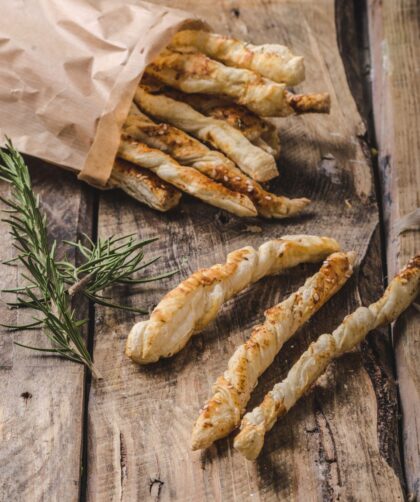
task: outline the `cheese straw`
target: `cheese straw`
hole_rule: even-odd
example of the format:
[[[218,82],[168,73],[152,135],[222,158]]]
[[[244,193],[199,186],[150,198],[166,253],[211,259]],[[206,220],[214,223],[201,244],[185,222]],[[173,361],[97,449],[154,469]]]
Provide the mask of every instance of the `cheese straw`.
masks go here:
[[[265,397],[262,403],[244,416],[241,426],[241,430],[234,442],[234,447],[248,459],[253,460],[258,456],[263,446],[265,433],[273,427],[277,419],[285,414],[311,386],[324,371],[330,362],[344,353],[350,351],[359,344],[370,331],[394,321],[413,302],[420,291],[420,255],[416,255],[408,264],[390,283],[383,296],[376,302],[367,307],[360,307],[352,314],[346,317],[340,326],[331,334],[322,334],[308,349],[294,365],[284,380],[276,385]]]

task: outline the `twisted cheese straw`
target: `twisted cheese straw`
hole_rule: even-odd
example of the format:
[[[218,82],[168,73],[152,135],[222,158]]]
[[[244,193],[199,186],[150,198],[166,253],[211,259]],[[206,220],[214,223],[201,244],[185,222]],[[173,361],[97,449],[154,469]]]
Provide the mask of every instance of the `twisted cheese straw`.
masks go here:
[[[145,75],[141,81],[142,86],[149,92],[153,94],[159,93],[178,101],[183,102],[202,114],[225,122],[242,133],[250,142],[269,153],[277,160],[279,156],[281,147],[279,133],[275,125],[244,107],[235,103],[225,96],[204,94],[189,94],[175,89],[152,77]]]
[[[242,217],[257,216],[257,211],[253,203],[246,195],[230,190],[221,184],[215,182],[196,170],[179,164],[173,158],[157,149],[149,147],[143,143],[135,141],[131,138],[123,134],[121,138],[118,154],[120,158],[150,170],[160,178],[178,188],[216,207],[218,207]]]
[[[293,114],[293,110],[288,104],[285,94],[285,84],[274,82],[264,78],[250,70],[228,67],[198,52],[186,54],[165,49],[145,69],[146,74],[158,79],[170,86],[187,93],[199,93],[227,95],[237,103],[245,106],[255,113],[262,116],[287,116]]]
[[[294,55],[288,47],[277,44],[254,45],[222,35],[199,30],[185,30],[176,33],[171,42],[170,47],[179,50],[193,47],[211,57],[231,66],[250,69],[276,82],[283,82],[289,85],[295,85],[304,80],[305,72],[303,57]]]
[[[216,440],[225,436],[239,425],[241,417],[260,376],[271,364],[285,342],[340,289],[351,275],[355,254],[341,252],[330,255],[316,274],[306,280],[304,285],[286,299],[265,312],[265,322],[254,327],[251,335],[246,343],[238,347],[228,363],[228,368],[222,376],[218,378],[213,388],[213,394],[201,411],[192,433],[192,449],[206,448]]]
[[[186,103],[170,98],[163,94],[154,94],[148,90],[147,86],[139,85],[134,98],[135,103],[139,106],[142,111],[158,120],[172,125],[211,145],[222,152],[229,158],[245,173],[255,180],[261,182],[270,180],[279,175],[274,157],[253,144],[238,130],[226,122],[202,114]]]
[[[150,171],[131,164],[120,159],[116,159],[107,186],[114,188],[119,188],[137,200],[159,211],[168,211],[177,205],[181,198],[181,193],[176,188],[162,180],[155,174]]]
[[[223,303],[247,287],[265,276],[277,274],[300,263],[309,262],[316,262],[325,258],[331,253],[339,250],[339,244],[332,238],[306,235],[295,235],[265,242],[256,251],[253,247],[248,246],[230,253],[225,264],[217,264],[210,268],[197,271],[164,297],[152,313],[149,320],[137,323],[129,333],[125,353],[136,362],[143,364],[154,362],[163,357],[170,357],[184,347],[192,335],[199,332],[214,319]]]
[[[330,97],[328,93],[314,93],[302,95],[295,99],[292,93],[288,92],[284,84],[274,82],[246,69],[228,67],[198,52],[182,53],[166,49],[146,68],[146,74],[160,80],[168,85],[186,93],[195,93],[223,95],[227,95],[237,103],[245,106],[255,113],[262,116],[283,117],[298,113],[316,112],[321,113],[330,113]]]
[[[281,383],[276,384],[272,390],[266,395],[262,403],[244,416],[241,426],[241,430],[234,442],[234,447],[248,459],[253,460],[258,456],[263,446],[265,433],[271,429],[278,418],[284,415],[310,387],[324,371],[330,362],[344,353],[349,351],[359,344],[371,330],[392,322],[413,302],[420,291],[420,254],[410,261],[406,267],[392,280],[382,297],[376,302],[367,307],[360,307],[352,314],[346,317],[340,326],[331,334],[322,334],[308,349],[295,364]]]

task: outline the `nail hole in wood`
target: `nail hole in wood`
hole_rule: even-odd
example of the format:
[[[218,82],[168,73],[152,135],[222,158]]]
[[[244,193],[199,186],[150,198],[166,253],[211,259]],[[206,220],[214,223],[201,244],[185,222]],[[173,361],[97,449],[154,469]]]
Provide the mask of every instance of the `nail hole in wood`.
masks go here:
[[[220,224],[225,225],[226,225],[230,222],[230,218],[226,213],[222,212],[221,212],[216,215],[216,218]]]

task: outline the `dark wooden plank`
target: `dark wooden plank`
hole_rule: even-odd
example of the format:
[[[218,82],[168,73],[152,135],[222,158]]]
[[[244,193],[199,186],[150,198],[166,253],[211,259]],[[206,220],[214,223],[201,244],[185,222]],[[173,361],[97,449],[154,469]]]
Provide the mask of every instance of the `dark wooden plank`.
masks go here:
[[[381,2],[369,1],[370,40],[372,57],[373,99],[376,135],[379,148],[379,167],[381,176],[383,205],[387,240],[387,263],[389,278],[412,256],[420,251],[420,235],[418,229],[399,234],[401,219],[419,207],[420,165],[420,90],[419,73],[420,49],[420,3],[415,0],[385,0]],[[418,363],[420,355],[420,334],[418,314],[413,307],[393,327],[397,375],[401,400],[404,460],[408,492],[414,498],[420,498],[420,401],[420,368]]]
[[[44,357],[34,352],[14,345],[13,341],[36,346],[48,346],[47,338],[37,331],[10,333],[1,328],[0,346],[0,501],[78,501],[81,466],[84,378],[84,369],[80,365],[52,357]],[[73,175],[31,159],[30,164],[35,190],[42,197],[43,208],[47,213],[51,235],[59,240],[66,239],[75,240],[84,232],[90,233],[92,221],[91,190],[77,181]],[[28,311],[8,309],[4,302],[12,298],[2,294],[0,313],[2,323],[12,324],[29,322],[32,314]],[[0,287],[18,287],[20,269],[0,264]],[[15,256],[6,224],[0,222],[2,260],[10,259]],[[6,197],[9,189],[5,182],[0,184],[0,193]],[[86,315],[86,310],[81,306],[81,315]]]
[[[235,346],[245,339],[251,327],[262,318],[263,310],[297,288],[316,267],[305,266],[277,278],[268,278],[227,304],[215,323],[194,339],[178,356],[149,367],[137,367],[123,355],[128,330],[139,317],[101,308],[97,310],[94,357],[105,380],[92,384],[89,402],[88,500],[223,500],[227,501],[264,500],[404,500],[399,477],[396,435],[383,432],[396,429],[396,396],[386,335],[372,334],[362,349],[337,361],[312,393],[269,433],[261,458],[250,464],[232,449],[231,437],[221,441],[203,453],[189,451],[191,427],[216,377],[223,372]],[[328,0],[317,2],[248,0],[243,2],[175,0],[169,3],[198,13],[218,30],[255,42],[284,42],[306,58],[307,80],[298,90],[329,91],[333,100],[331,116],[302,116],[279,121],[283,150],[280,161],[281,177],[273,186],[280,193],[313,198],[311,214],[286,222],[243,221],[185,197],[179,210],[164,216],[142,207],[122,195],[104,194],[100,201],[99,226],[101,234],[136,232],[143,237],[160,236],[150,252],[163,258],[152,270],[156,271],[180,266],[182,272],[172,279],[135,290],[114,291],[115,299],[134,305],[154,305],[164,293],[195,269],[224,261],[228,251],[250,244],[257,246],[267,239],[290,233],[310,233],[332,235],[346,248],[356,250],[363,265],[342,291],[314,319],[289,342],[255,389],[250,407],[256,404],[316,336],[334,328],[352,308],[379,296],[382,290],[377,211],[371,168],[363,138],[365,130],[351,94],[339,54],[334,19],[334,1]]]

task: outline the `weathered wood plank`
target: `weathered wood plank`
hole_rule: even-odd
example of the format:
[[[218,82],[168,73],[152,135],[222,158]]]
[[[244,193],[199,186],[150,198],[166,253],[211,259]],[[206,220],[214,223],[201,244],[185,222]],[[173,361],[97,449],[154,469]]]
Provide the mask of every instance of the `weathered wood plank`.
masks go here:
[[[420,251],[420,231],[411,230],[399,236],[397,224],[399,220],[419,207],[420,167],[420,93],[419,71],[420,51],[420,3],[415,0],[385,0],[381,2],[369,1],[370,38],[372,58],[373,100],[376,135],[379,148],[379,165],[381,177],[387,242],[387,265],[390,278],[412,256]],[[420,333],[418,315],[412,307],[395,325],[393,331],[402,416],[404,460],[408,492],[414,497],[420,498],[420,421],[420,370],[418,362],[420,355]]]
[[[202,454],[188,450],[191,427],[216,377],[223,371],[235,346],[244,340],[253,324],[261,320],[264,310],[298,287],[317,268],[307,266],[278,278],[268,278],[227,304],[218,319],[177,356],[149,367],[137,367],[123,355],[127,333],[138,316],[97,308],[94,358],[105,380],[92,384],[89,402],[89,451],[87,495],[89,500],[209,500],[241,501],[250,500],[403,500],[396,437],[383,431],[395,431],[396,397],[386,335],[373,334],[361,350],[338,360],[309,396],[300,402],[270,433],[259,461],[250,464],[233,451],[231,438],[221,441]],[[279,121],[283,150],[280,161],[281,177],[273,189],[294,196],[308,196],[313,199],[312,214],[288,222],[243,221],[185,197],[180,209],[168,215],[157,214],[122,195],[107,193],[100,197],[99,229],[102,234],[136,232],[143,237],[160,236],[152,251],[163,256],[153,271],[180,266],[182,272],[170,280],[132,291],[125,289],[114,291],[115,299],[134,305],[155,304],[166,291],[195,269],[224,261],[227,252],[247,244],[258,245],[267,239],[289,233],[311,233],[333,235],[348,249],[356,249],[363,264],[353,279],[284,349],[257,386],[249,407],[254,406],[316,336],[335,327],[351,309],[380,295],[382,288],[377,226],[378,220],[371,169],[363,141],[364,127],[352,98],[337,47],[333,1],[234,1],[208,0],[198,3],[191,0],[175,0],[169,3],[198,13],[218,30],[255,42],[284,42],[306,58],[307,79],[300,89],[331,92],[332,112],[329,117],[303,116]]]
[[[10,333],[1,328],[0,349],[0,501],[78,501],[81,466],[82,434],[84,383],[84,369],[80,365],[51,357],[42,357],[37,353],[14,345],[13,341],[36,346],[47,346],[48,340],[38,331]],[[92,209],[90,203],[90,190],[78,182],[72,174],[60,171],[37,160],[31,160],[30,165],[35,189],[40,195],[49,220],[51,234],[60,241],[64,239],[76,240],[84,232],[91,233]],[[31,321],[31,313],[23,310],[9,310],[4,302],[13,298],[2,293],[0,308],[1,323],[10,324],[23,323]],[[0,288],[18,286],[20,269],[0,264]],[[2,260],[10,259],[15,256],[6,224],[2,222],[0,226],[1,235],[0,256]],[[6,197],[9,189],[6,183],[1,183],[0,192]]]

